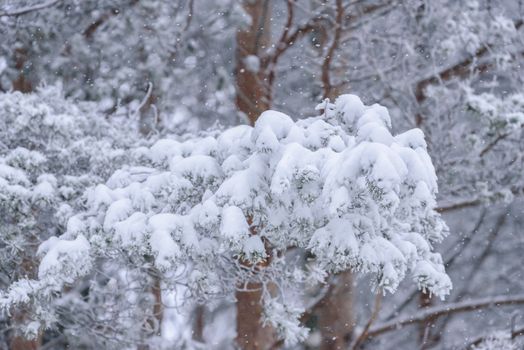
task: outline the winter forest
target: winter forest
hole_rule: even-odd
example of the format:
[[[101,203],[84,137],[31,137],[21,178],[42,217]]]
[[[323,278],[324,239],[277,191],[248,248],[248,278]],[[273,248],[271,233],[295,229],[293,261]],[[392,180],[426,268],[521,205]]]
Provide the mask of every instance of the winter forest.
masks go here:
[[[524,343],[524,0],[0,0],[0,350],[126,349],[353,350],[520,350]]]

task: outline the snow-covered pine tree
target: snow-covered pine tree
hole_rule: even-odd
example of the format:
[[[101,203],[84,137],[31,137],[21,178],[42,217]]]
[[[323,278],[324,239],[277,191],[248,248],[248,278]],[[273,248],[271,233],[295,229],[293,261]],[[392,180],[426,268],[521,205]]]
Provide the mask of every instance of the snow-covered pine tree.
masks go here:
[[[38,246],[45,240],[54,238],[66,229],[68,216],[82,208],[81,197],[86,188],[105,180],[128,158],[124,150],[137,135],[136,128],[121,126],[117,128],[98,113],[93,113],[93,104],[75,104],[65,100],[59,88],[47,87],[34,94],[8,93],[0,95],[0,262],[0,288],[4,289],[18,280],[37,277],[38,261],[35,257]],[[29,323],[30,308],[36,305],[10,307],[9,325],[2,329],[9,329],[10,348],[17,349],[32,348],[38,344],[24,342],[20,336],[20,325],[24,326],[27,335],[34,337],[40,334],[36,323]],[[46,319],[46,314],[39,314],[42,319]]]
[[[298,319],[304,308],[303,287],[321,281],[328,275],[349,269],[372,276],[375,288],[392,293],[408,274],[420,288],[444,298],[452,284],[445,272],[440,255],[434,251],[434,245],[446,235],[446,227],[435,210],[436,178],[422,132],[416,128],[395,136],[390,133],[391,123],[387,109],[377,104],[366,106],[355,95],[341,95],[333,104],[327,100],[318,106],[325,111],[319,116],[297,121],[277,111],[265,111],[253,126],[240,126],[203,135],[161,139],[150,147],[137,146],[129,150],[129,160],[106,181],[87,188],[82,209],[71,212],[65,231],[41,244],[37,252],[41,258],[37,278],[19,279],[0,295],[0,304],[5,311],[27,304],[33,317],[29,324],[33,328],[51,327],[61,322],[74,332],[84,319],[63,320],[60,314],[66,305],[95,303],[98,307],[90,311],[91,322],[117,317],[108,328],[84,328],[107,346],[121,342],[158,345],[161,317],[157,317],[162,296],[181,285],[187,296],[208,302],[255,292],[261,307],[258,322],[273,328],[286,343],[293,344],[304,339],[307,332]],[[300,251],[309,253],[308,260],[298,259]],[[63,298],[77,290],[77,300]]]

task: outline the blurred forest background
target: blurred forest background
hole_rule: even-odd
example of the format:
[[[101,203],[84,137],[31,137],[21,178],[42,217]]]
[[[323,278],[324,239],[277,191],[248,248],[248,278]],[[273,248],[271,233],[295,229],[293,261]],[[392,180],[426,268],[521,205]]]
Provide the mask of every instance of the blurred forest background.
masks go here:
[[[103,142],[126,144],[126,137],[116,140],[107,125],[154,139],[168,135],[201,134],[205,129],[254,123],[261,112],[272,108],[298,119],[318,114],[313,106],[344,93],[358,94],[367,105],[376,102],[388,107],[396,132],[416,127],[423,130],[439,180],[438,209],[449,227],[450,234],[438,248],[454,286],[450,295],[442,302],[405,281],[395,294],[384,296],[370,292],[368,277],[355,277],[349,271],[328,277],[327,287],[310,291],[310,306],[300,320],[311,330],[308,338],[291,349],[521,349],[524,332],[524,256],[524,170],[524,28],[524,3],[520,0],[67,0],[0,0],[0,146],[3,151],[32,143],[28,133],[55,132],[44,122],[18,129],[10,118],[36,108],[44,100],[55,115],[85,115],[85,121],[63,119],[64,138],[71,146],[83,129],[104,137],[102,144],[86,142],[93,147],[93,153],[111,163],[114,155],[107,153]],[[121,318],[110,327],[87,320],[84,314],[65,302],[53,329],[41,332],[32,340],[25,340],[18,330],[26,315],[22,309],[10,316],[0,313],[0,349],[57,349],[148,348],[136,341],[133,345],[133,329]],[[162,341],[149,348],[227,348],[235,337],[235,303],[228,301],[207,303],[187,297],[181,305],[162,309]],[[5,289],[20,277],[35,274],[36,247],[45,238],[38,233],[38,224],[19,229],[32,237],[14,243],[7,235],[7,215],[0,232],[0,288]],[[90,166],[90,173],[106,180],[114,170],[101,163]],[[248,349],[285,348],[280,342],[273,342]],[[86,178],[69,187],[87,187],[91,182]],[[245,324],[259,322],[248,317],[236,320]],[[127,347],[113,343],[117,339],[128,339]],[[99,122],[88,119],[94,114],[103,116]],[[76,160],[68,169],[83,166]],[[56,205],[47,213],[60,211]]]

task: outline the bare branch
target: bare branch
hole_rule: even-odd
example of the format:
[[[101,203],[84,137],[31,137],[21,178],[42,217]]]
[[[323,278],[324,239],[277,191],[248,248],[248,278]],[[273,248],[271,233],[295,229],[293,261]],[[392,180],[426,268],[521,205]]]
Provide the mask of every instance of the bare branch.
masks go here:
[[[148,89],[145,95],[140,104],[137,108],[137,113],[141,111],[150,101],[152,94],[153,85],[150,81],[148,84]]]
[[[428,308],[408,317],[396,319],[377,325],[369,330],[367,338],[368,338],[401,328],[405,326],[423,322],[431,318],[437,318],[441,316],[456,313],[472,311],[497,306],[524,304],[524,293],[511,296],[501,296],[489,297],[461,302],[445,304],[434,307]]]
[[[342,31],[342,25],[344,13],[344,8],[341,0],[336,0],[336,25],[333,40],[328,50],[323,62],[322,67],[322,80],[324,92],[324,98],[330,97],[333,88],[330,77],[331,63],[333,59],[333,55],[338,47]]]
[[[190,26],[193,18],[194,10],[194,0],[189,0],[188,9],[188,14],[186,18],[186,23],[184,27],[183,32],[187,31],[187,30]]]
[[[473,63],[477,62],[481,58],[485,56],[489,51],[489,46],[485,45],[479,49],[472,55],[450,67],[447,68],[429,77],[417,82],[415,86],[415,96],[418,102],[422,101],[426,98],[425,94],[425,90],[429,85],[438,83],[442,81],[447,81],[457,77],[462,77],[471,72]],[[481,65],[478,65],[473,69],[478,72],[485,72],[490,66],[489,62]],[[522,25],[524,21],[520,20],[514,23],[516,29],[519,29]]]
[[[504,133],[497,136],[497,137],[484,148],[483,148],[479,154],[480,157],[482,157],[488,152],[495,146],[497,145],[497,143],[503,140],[512,134],[510,133]]]
[[[354,350],[358,349],[359,345],[367,338],[369,330],[374,321],[376,320],[380,311],[381,303],[383,294],[382,290],[378,290],[375,299],[374,308],[370,318],[359,336],[354,342],[350,348]]]
[[[487,55],[490,51],[488,45],[484,45],[473,54],[461,61],[427,78],[421,80],[416,83],[414,92],[416,100],[419,103],[423,102],[426,98],[426,88],[430,85],[437,84],[441,82],[449,81],[454,78],[464,77],[472,73],[482,73],[487,71],[493,65],[490,61],[482,64],[474,65],[480,59]],[[421,113],[416,113],[415,120],[417,126],[421,125],[423,119]],[[519,29],[523,24],[523,20],[519,20],[514,23],[516,29]]]
[[[89,25],[82,33],[85,38],[90,39],[92,38],[94,34],[97,30],[100,27],[105,23],[111,18],[117,16],[120,12],[120,10],[116,8],[112,8],[107,12],[103,14],[96,20]],[[131,8],[139,2],[138,0],[132,0],[129,5]]]
[[[465,286],[461,290],[456,293],[457,297],[454,301],[456,302],[461,301],[463,297],[467,295],[469,291],[471,282],[480,269],[480,268],[485,260],[489,255],[492,247],[495,242],[497,237],[500,232],[502,227],[505,223],[507,217],[504,213],[498,218],[494,228],[490,230],[489,236],[484,240],[488,242],[488,244],[483,250],[472,269],[466,278],[462,279],[465,281]],[[441,330],[446,326],[452,315],[450,314],[445,316],[441,322],[440,329],[435,332],[435,334],[441,334]]]
[[[481,204],[486,202],[480,197],[478,198],[467,199],[459,202],[453,203],[441,203],[435,210],[440,213],[444,213],[465,208],[473,207]],[[514,196],[520,196],[523,194],[524,188],[514,187],[510,189]]]
[[[475,199],[467,200],[460,202],[449,204],[440,205],[436,210],[437,212],[442,213],[474,206],[481,204],[483,202],[478,198]]]
[[[486,340],[486,336],[481,336],[466,346],[465,349],[472,349],[476,346],[480,344]],[[511,338],[513,339],[522,336],[524,336],[524,327],[520,327],[522,328],[516,329],[511,331]]]
[[[276,64],[279,58],[284,52],[292,43],[288,43],[288,35],[293,22],[294,14],[294,6],[295,0],[287,0],[287,18],[284,29],[280,38],[276,45],[276,50],[273,55],[268,58],[263,64],[269,66],[268,81],[268,99],[271,99],[272,92],[272,88],[275,77]]]
[[[18,16],[26,14],[32,12],[40,10],[51,7],[57,4],[63,0],[51,0],[40,4],[28,6],[13,10],[9,11],[10,10],[5,10],[0,12],[0,17],[9,16]]]

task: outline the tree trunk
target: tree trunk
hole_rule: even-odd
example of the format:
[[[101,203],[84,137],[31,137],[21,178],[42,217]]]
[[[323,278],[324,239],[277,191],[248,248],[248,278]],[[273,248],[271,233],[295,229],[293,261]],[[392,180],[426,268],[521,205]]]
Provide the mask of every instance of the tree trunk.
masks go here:
[[[22,92],[23,93],[27,93],[32,92],[33,89],[31,81],[27,78],[25,72],[24,73],[26,63],[28,59],[28,55],[27,50],[22,48],[15,49],[15,67],[19,73],[17,79],[12,82],[12,86],[13,90]]]
[[[36,350],[40,348],[42,338],[40,334],[38,335],[36,339],[27,339],[21,334],[14,333],[10,340],[10,345],[9,350]],[[15,323],[22,322],[26,318],[26,314],[22,311],[13,311],[12,319]]]
[[[237,291],[236,295],[237,303],[237,336],[236,341],[239,347],[244,350],[264,350],[271,349],[276,339],[274,329],[268,325],[263,328],[261,321],[263,313],[263,306],[261,302],[262,296],[261,285],[258,283],[247,283],[247,291]]]
[[[263,285],[259,282],[247,282],[249,283],[239,285],[236,293],[237,307],[236,313],[237,323],[237,333],[236,342],[240,349],[247,350],[267,350],[273,348],[276,343],[276,334],[274,329],[270,325],[262,326],[263,310],[262,297]],[[265,248],[267,255],[266,259],[254,265],[256,272],[266,268],[271,263],[272,257],[267,241],[265,241]],[[248,217],[248,223],[250,226],[251,235],[257,235],[256,229],[252,226],[252,218]],[[240,260],[241,264],[250,269],[253,267],[251,262],[244,260]],[[268,285],[264,287],[271,289],[270,292],[274,291],[274,285]]]
[[[42,335],[40,332],[35,339],[26,339],[24,335],[17,330],[16,330],[11,333],[9,338],[10,350],[34,350],[39,349],[42,343]],[[35,278],[37,273],[36,263],[34,255],[31,255],[30,248],[26,247],[29,254],[25,254],[22,258],[21,263],[21,274],[29,277],[30,278]],[[20,308],[16,308],[11,311],[10,323],[14,326],[22,324],[28,320],[29,312],[21,305]]]
[[[160,272],[156,268],[152,267],[149,270],[149,276],[150,292],[153,298],[153,304],[151,310],[152,313],[147,315],[147,317],[144,322],[144,328],[148,332],[143,332],[141,343],[137,347],[138,350],[150,350],[152,349],[148,342],[149,338],[153,336],[161,336],[161,331],[164,309],[164,305],[162,299],[162,289]]]
[[[205,309],[203,305],[197,305],[194,311],[193,337],[193,339],[199,342],[204,342],[203,332],[204,330],[204,323]]]
[[[258,70],[256,60],[260,57],[262,52],[267,49],[270,41],[269,21],[270,15],[270,11],[269,0],[243,0],[243,6],[246,12],[251,16],[252,22],[247,28],[243,28],[237,32],[236,40],[237,44],[236,53],[236,80],[237,88],[236,103],[238,110],[246,115],[252,125],[261,113],[270,107],[270,100],[268,82],[265,72],[260,65],[260,60],[258,60]]]
[[[351,343],[355,324],[353,307],[354,285],[354,279],[351,271],[345,271],[333,276],[332,280],[327,293],[315,308],[321,339],[320,349],[324,350],[347,349]],[[335,84],[332,80],[331,75],[334,69],[333,62],[338,47],[342,29],[342,24],[344,16],[343,1],[336,0],[336,21],[338,25],[334,32],[326,55],[323,60],[321,71],[323,94],[323,98],[328,98],[333,101],[348,88],[348,82]],[[324,36],[320,41],[322,46],[327,46],[328,36]]]
[[[243,28],[238,31],[236,37],[236,83],[237,87],[236,100],[237,109],[247,117],[252,126],[261,113],[270,107],[270,92],[265,70],[261,65],[260,59],[262,51],[267,50],[270,40],[269,22],[270,16],[270,0],[243,0],[244,11],[251,16],[251,23],[247,28]],[[263,327],[261,322],[263,314],[262,295],[262,284],[251,282],[246,285],[247,290],[240,290],[236,292],[237,322],[237,335],[236,342],[240,349],[249,350],[257,350],[270,349],[275,343],[276,338],[274,329],[269,326]],[[265,262],[260,264],[261,269],[269,263],[269,258]],[[243,284],[239,289],[244,288]]]

